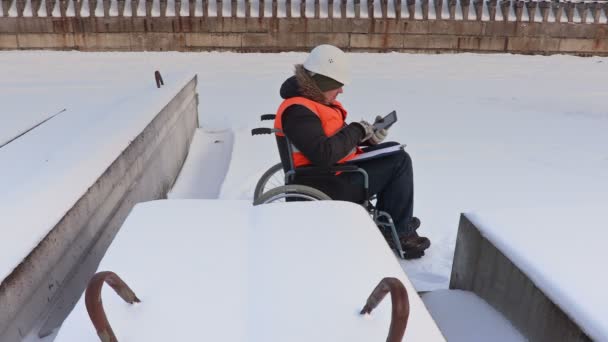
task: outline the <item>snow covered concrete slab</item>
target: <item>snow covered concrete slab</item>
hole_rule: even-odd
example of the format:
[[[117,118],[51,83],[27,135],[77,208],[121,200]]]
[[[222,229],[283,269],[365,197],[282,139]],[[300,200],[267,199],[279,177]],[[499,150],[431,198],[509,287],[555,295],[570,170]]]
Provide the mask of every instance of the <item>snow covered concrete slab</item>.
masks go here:
[[[608,296],[604,287],[608,279],[608,273],[601,265],[603,261],[608,259],[608,250],[605,245],[608,238],[608,219],[605,214],[608,203],[577,203],[576,205],[563,207],[546,207],[541,204],[534,207],[516,208],[518,207],[505,208],[499,211],[468,213],[466,216],[479,232],[515,265],[534,285],[590,338],[597,341],[608,341]],[[549,330],[557,328],[548,326]],[[520,302],[521,307],[526,303]]]
[[[404,341],[443,341],[443,337],[369,216],[359,205],[343,202],[317,202],[274,204],[253,207],[249,201],[217,200],[167,200],[138,204],[128,218],[104,258],[98,270],[112,270],[122,277],[143,302],[135,305],[124,304],[109,288],[105,288],[102,297],[108,317],[120,341],[180,341],[185,340],[228,341],[382,341],[388,334],[391,305],[388,296],[370,316],[360,316],[359,312],[375,286],[383,277],[396,277],[404,283],[409,293],[411,311]],[[60,330],[56,341],[89,341],[98,338],[81,299]]]

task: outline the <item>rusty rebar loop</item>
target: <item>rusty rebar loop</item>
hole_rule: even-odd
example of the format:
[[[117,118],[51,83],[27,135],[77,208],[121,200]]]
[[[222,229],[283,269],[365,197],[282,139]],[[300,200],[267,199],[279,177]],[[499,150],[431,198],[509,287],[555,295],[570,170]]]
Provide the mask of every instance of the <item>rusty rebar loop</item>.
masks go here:
[[[370,314],[380,303],[390,291],[392,306],[392,313],[391,320],[387,342],[398,342],[402,341],[406,328],[409,316],[410,310],[409,300],[407,290],[401,281],[395,278],[387,277],[382,279],[367,299],[367,302],[359,314]]]
[[[104,342],[117,342],[117,339],[111,327],[104,310],[101,295],[101,290],[104,282],[111,286],[118,295],[124,300],[130,304],[140,301],[135,294],[123,280],[113,272],[105,271],[96,273],[90,280],[85,293],[85,303],[87,311],[101,341]]]

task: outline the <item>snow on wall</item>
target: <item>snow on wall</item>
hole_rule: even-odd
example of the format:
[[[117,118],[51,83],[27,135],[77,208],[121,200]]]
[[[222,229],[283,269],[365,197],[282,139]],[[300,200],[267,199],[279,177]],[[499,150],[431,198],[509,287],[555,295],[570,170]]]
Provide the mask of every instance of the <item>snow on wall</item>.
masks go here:
[[[0,149],[0,165],[10,165],[10,168],[4,168],[0,180],[0,227],[4,235],[0,242],[0,280],[4,279],[38,244],[107,168],[170,100],[193,77],[166,75],[165,82],[171,85],[159,89],[150,81],[147,87],[130,89],[130,94],[122,98],[115,98],[101,106],[86,106],[71,108],[21,137]],[[3,113],[0,118],[9,117],[11,113]]]

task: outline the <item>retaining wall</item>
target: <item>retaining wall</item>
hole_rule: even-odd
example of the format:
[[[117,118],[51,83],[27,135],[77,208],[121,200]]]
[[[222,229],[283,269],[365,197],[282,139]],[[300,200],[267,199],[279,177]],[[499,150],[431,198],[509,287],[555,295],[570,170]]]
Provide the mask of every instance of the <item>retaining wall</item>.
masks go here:
[[[500,0],[369,0],[312,1],[298,0],[230,0],[169,0],[2,0],[3,15],[0,19],[0,49],[49,49],[93,51],[202,51],[206,50],[265,51],[269,52],[307,50],[320,43],[331,43],[350,51],[475,52],[506,52],[532,54],[547,54],[562,53],[584,55],[608,55],[608,2],[603,0],[593,2]]]
[[[164,198],[176,179],[187,155],[191,140],[198,125],[196,82],[196,76],[169,102],[77,202],[45,238],[0,286],[0,341],[18,341],[33,329],[41,336],[47,335],[57,328],[75,304],[113,238],[133,206],[138,202]]]
[[[450,282],[450,288],[472,291],[504,315],[519,331],[531,341],[551,342],[558,341],[592,341],[589,337],[555,304],[515,265],[499,250],[489,241],[481,235],[479,230],[465,215],[461,215],[459,226]]]

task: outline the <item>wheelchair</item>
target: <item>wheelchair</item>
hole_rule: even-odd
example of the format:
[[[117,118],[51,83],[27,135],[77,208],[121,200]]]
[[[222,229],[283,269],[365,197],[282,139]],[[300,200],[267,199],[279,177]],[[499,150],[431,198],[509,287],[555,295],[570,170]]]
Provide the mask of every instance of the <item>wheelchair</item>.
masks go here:
[[[279,149],[283,148],[287,151],[288,159],[274,165],[267,170],[257,182],[254,193],[254,205],[258,205],[276,202],[332,200],[332,198],[320,190],[310,186],[294,183],[296,176],[316,175],[323,174],[332,176],[338,172],[348,172],[359,173],[363,180],[362,188],[363,194],[363,200],[361,204],[367,211],[386,239],[391,239],[393,243],[391,247],[400,258],[406,259],[406,253],[403,249],[392,218],[389,214],[376,208],[374,204],[375,197],[369,196],[368,173],[363,169],[351,164],[340,164],[327,167],[307,166],[295,168],[292,157],[293,146],[284,134],[284,146],[277,140]],[[282,133],[278,128],[253,128],[251,132],[252,136],[259,135]],[[275,114],[265,114],[260,117],[262,121],[275,119]]]

